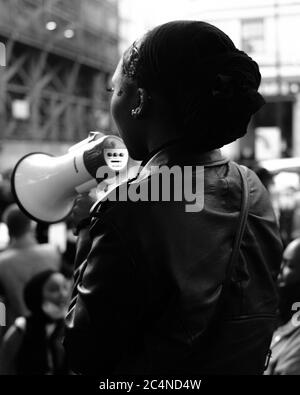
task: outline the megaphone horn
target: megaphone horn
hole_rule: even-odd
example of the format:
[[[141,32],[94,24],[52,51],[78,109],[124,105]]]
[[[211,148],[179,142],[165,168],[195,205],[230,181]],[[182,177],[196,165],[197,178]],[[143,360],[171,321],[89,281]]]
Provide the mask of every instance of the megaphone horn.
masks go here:
[[[49,223],[54,223],[59,222],[66,218],[71,211],[77,194],[87,192],[98,185],[96,177],[97,171],[101,166],[106,166],[114,175],[121,171],[127,167],[128,159],[128,152],[121,138],[112,135],[108,135],[100,137],[94,132],[89,138],[71,148],[67,154],[57,157],[44,153],[31,153],[21,158],[16,165],[13,171],[11,181],[12,191],[19,206],[32,219]]]

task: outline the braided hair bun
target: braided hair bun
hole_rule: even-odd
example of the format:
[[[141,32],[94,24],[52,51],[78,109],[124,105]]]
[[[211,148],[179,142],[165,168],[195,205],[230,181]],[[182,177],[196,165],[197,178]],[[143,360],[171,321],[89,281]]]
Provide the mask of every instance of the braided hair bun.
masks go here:
[[[258,93],[261,77],[257,63],[244,52],[237,49],[230,38],[222,31],[209,23],[197,21],[174,21],[156,27],[144,36],[138,50],[134,44],[125,55],[123,61],[123,72],[129,78],[136,80],[140,87],[159,93],[169,105],[169,115],[185,137],[192,136],[197,145],[197,141],[201,147],[217,148],[229,143],[243,136],[247,131],[247,127],[251,117],[265,103],[263,97]]]

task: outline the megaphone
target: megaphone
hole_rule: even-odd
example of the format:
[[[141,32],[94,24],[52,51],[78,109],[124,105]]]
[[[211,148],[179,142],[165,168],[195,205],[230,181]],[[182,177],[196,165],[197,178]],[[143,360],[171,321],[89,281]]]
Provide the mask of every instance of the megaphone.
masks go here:
[[[97,179],[97,172],[104,165],[108,170],[108,179],[113,177],[127,168],[129,157],[128,152],[121,138],[111,135],[102,135],[98,132],[91,132],[88,138],[70,148],[67,154],[57,157],[44,153],[37,152],[26,155],[19,160],[13,171],[11,180],[12,191],[19,206],[28,216],[35,220],[51,223],[59,222],[66,218],[70,213],[74,204],[74,200],[78,193],[88,192],[97,186],[101,180]]]

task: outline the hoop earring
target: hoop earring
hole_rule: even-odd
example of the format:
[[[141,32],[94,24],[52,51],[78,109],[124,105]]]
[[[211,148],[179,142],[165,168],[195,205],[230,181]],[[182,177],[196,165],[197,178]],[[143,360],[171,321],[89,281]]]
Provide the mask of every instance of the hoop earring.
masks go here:
[[[131,116],[136,119],[138,119],[140,115],[141,109],[139,108],[135,108],[137,109],[132,109],[131,112]]]

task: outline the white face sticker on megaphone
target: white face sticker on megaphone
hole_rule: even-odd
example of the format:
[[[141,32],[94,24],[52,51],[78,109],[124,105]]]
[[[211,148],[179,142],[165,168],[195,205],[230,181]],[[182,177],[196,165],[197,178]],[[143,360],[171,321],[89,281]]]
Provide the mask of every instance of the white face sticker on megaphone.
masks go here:
[[[104,149],[104,158],[106,163],[109,168],[115,171],[120,171],[126,167],[127,165],[128,159],[129,157],[127,149],[121,148],[106,148],[108,149]]]

